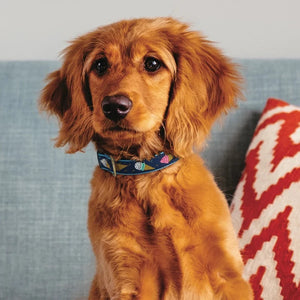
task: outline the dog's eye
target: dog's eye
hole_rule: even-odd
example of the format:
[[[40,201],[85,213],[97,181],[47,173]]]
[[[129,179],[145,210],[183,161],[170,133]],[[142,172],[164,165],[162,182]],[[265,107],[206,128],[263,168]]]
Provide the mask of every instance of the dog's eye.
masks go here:
[[[146,57],[144,63],[144,67],[147,72],[155,72],[160,69],[161,65],[162,65],[160,61],[160,60],[157,59],[153,57]]]
[[[109,64],[107,58],[105,57],[103,57],[101,58],[96,61],[95,60],[94,67],[95,71],[96,69],[97,74],[101,76],[102,74],[103,76],[109,67]]]

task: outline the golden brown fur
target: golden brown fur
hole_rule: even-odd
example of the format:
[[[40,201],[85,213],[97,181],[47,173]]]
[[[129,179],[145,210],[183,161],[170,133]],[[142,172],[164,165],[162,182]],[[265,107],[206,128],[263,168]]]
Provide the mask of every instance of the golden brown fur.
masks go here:
[[[89,205],[88,228],[97,263],[95,277],[91,287],[89,299],[163,299],[167,300],[220,299],[244,300],[253,298],[250,287],[242,278],[243,265],[232,226],[226,201],[203,162],[193,151],[193,147],[200,148],[215,119],[232,107],[239,95],[240,78],[233,64],[217,49],[198,33],[189,30],[187,26],[171,18],[126,20],[100,28],[73,41],[64,53],[64,62],[61,69],[49,75],[47,85],[44,89],[40,101],[42,109],[57,115],[60,121],[60,130],[55,146],[69,145],[68,153],[79,151],[92,141],[97,149],[109,154],[116,159],[149,159],[161,151],[181,157],[178,162],[163,170],[144,175],[132,176],[114,176],[96,167],[91,183],[92,189]],[[105,96],[123,95],[132,100],[132,108],[126,117],[116,123],[105,117],[100,105]],[[149,73],[145,68],[145,57],[156,57],[162,64],[159,70]],[[109,68],[101,75],[95,71],[95,61],[104,57],[109,61]]]

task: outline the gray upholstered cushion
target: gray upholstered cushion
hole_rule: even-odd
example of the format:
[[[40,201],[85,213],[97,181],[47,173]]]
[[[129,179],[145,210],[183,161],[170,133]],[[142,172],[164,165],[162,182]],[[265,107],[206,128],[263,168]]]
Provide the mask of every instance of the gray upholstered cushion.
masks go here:
[[[87,295],[94,270],[94,261],[89,242],[86,227],[88,198],[90,190],[89,183],[93,169],[97,163],[96,155],[92,147],[88,147],[86,152],[67,156],[62,149],[55,149],[50,139],[55,137],[57,132],[57,123],[38,114],[36,103],[46,74],[60,66],[58,62],[0,62],[0,299],[20,299],[24,300],[47,299],[51,300],[78,299]],[[215,126],[204,155],[208,165],[216,176],[217,182],[229,197],[233,193],[243,167],[244,157],[257,121],[268,97],[276,97],[300,105],[300,61],[280,60],[242,60],[242,71],[246,78],[246,102],[240,104],[240,108],[230,113],[221,126]]]
[[[93,274],[93,260],[86,229],[87,209],[89,194],[89,181],[97,160],[90,148],[86,154],[66,155],[62,149],[55,149],[51,140],[57,134],[57,125],[54,119],[48,121],[47,117],[39,115],[37,107],[37,99],[46,74],[57,67],[59,63],[39,62],[13,62],[0,64],[0,201],[0,299],[32,299],[76,299],[87,294],[88,287]]]

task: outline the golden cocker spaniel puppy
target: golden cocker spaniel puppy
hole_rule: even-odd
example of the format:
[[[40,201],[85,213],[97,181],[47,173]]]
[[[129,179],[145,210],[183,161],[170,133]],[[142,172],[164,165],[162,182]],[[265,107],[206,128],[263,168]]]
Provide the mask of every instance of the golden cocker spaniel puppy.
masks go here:
[[[60,129],[55,146],[69,146],[68,153],[82,150],[91,140],[96,147],[99,163],[94,172],[89,206],[88,229],[97,264],[95,277],[91,287],[89,299],[133,299],[148,300],[163,299],[168,300],[219,299],[242,300],[253,299],[249,284],[242,278],[243,264],[230,218],[227,202],[200,157],[193,152],[193,147],[200,148],[214,121],[233,106],[240,94],[240,77],[233,63],[200,34],[189,30],[187,26],[171,18],[125,20],[101,28],[75,39],[64,52],[64,59],[62,67],[48,76],[48,82],[42,93],[40,101],[41,108],[59,117]]]

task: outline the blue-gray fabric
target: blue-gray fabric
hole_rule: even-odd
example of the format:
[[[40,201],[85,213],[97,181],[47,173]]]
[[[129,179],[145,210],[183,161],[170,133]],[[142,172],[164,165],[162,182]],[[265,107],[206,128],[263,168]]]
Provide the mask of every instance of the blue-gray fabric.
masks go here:
[[[40,299],[49,300],[79,299],[87,297],[89,287],[94,271],[94,260],[88,238],[86,226],[87,218],[87,207],[90,190],[89,182],[94,168],[97,164],[97,156],[92,146],[88,147],[85,152],[67,156],[62,149],[55,149],[51,140],[57,133],[57,122],[38,113],[37,102],[46,74],[59,67],[61,63],[54,61],[34,62],[0,62],[0,299],[11,300],[15,299],[30,300]],[[245,80],[245,94],[247,101],[241,102],[239,108],[229,113],[220,125],[215,126],[203,154],[208,166],[213,172],[220,187],[230,199],[240,177],[244,164],[244,157],[259,117],[267,99],[272,96],[300,106],[300,60],[239,60]]]

